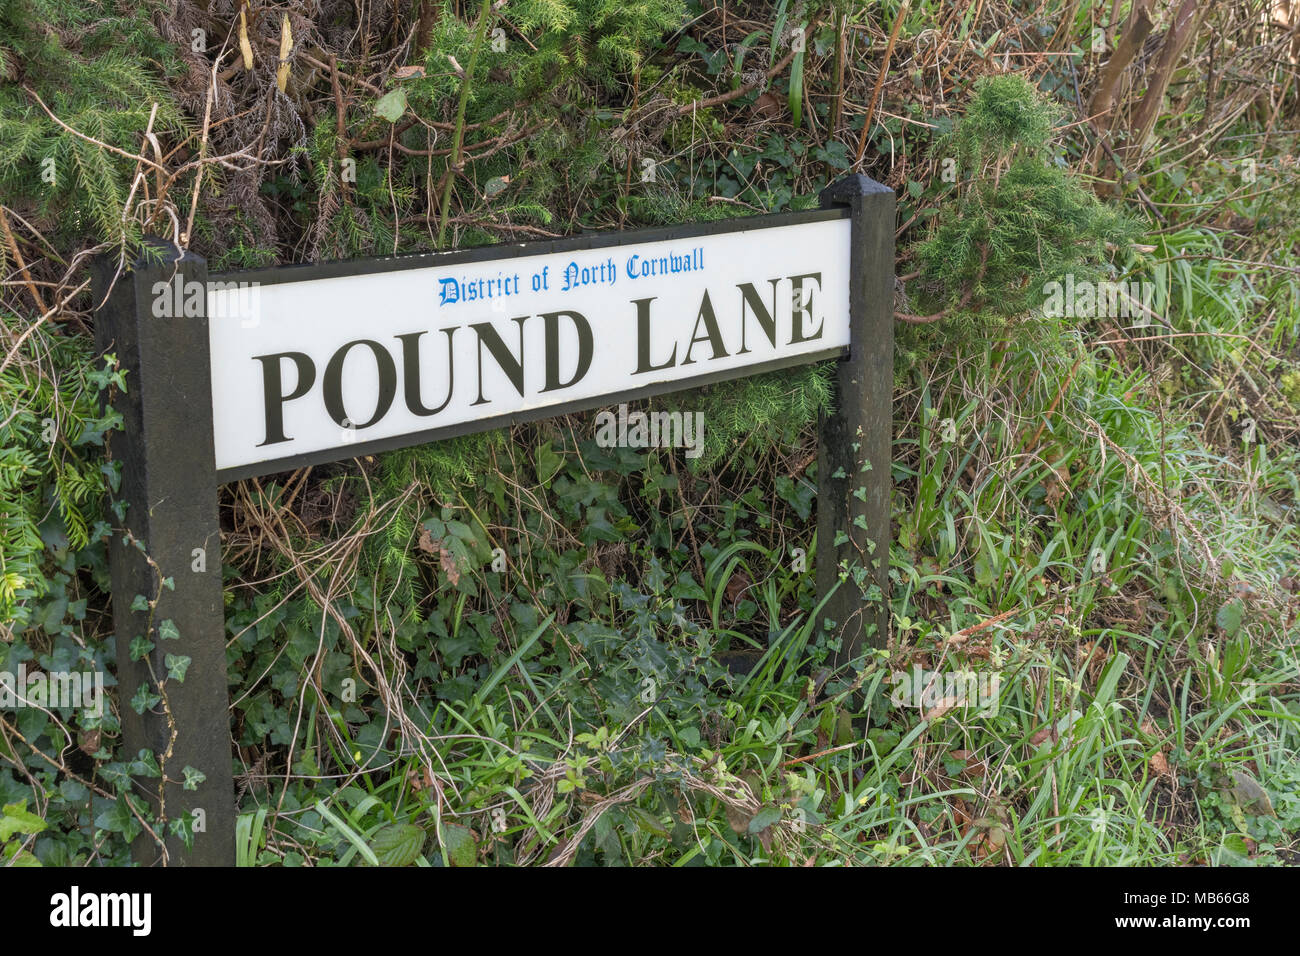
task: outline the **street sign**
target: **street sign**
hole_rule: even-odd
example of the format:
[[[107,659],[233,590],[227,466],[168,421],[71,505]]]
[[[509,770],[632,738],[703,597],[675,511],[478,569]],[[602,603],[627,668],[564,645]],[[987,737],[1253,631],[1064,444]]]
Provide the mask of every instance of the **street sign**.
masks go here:
[[[217,502],[219,484],[573,412],[620,405],[641,398],[823,360],[836,360],[834,410],[819,423],[816,575],[822,617],[841,639],[838,662],[850,660],[866,640],[883,645],[887,632],[891,401],[893,367],[894,193],[855,174],[823,190],[820,209],[477,249],[253,270],[209,277],[203,258],[155,241],[125,274],[109,259],[96,264],[97,346],[116,355],[128,387],[113,397],[125,425],[111,440],[111,455],[123,463],[110,555],[124,752],[154,751],[163,775],[136,781],[167,825],[140,837],[133,850],[141,863],[233,864],[235,814]],[[170,825],[185,813],[204,821],[189,849]],[[169,658],[191,658],[184,681],[166,677]],[[131,656],[139,635],[153,644],[145,658]],[[137,715],[131,698],[153,703]]]

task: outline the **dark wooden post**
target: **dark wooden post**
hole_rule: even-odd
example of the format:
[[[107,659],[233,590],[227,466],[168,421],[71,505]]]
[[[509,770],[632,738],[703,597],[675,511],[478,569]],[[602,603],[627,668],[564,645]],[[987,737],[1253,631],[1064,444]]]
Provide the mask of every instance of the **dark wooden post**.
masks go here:
[[[113,400],[124,421],[124,431],[109,438],[113,457],[123,462],[119,497],[127,508],[110,544],[117,673],[124,754],[134,760],[141,748],[155,752],[166,779],[137,777],[136,786],[165,817],[164,826],[195,810],[206,830],[195,833],[192,852],[168,829],[165,843],[170,864],[233,865],[235,815],[213,431],[206,295],[206,260],[152,240],[131,270],[114,279],[114,262],[101,259],[96,266],[96,340],[101,352],[114,352],[125,372],[126,389]],[[191,658],[184,680],[166,679],[167,708],[160,703],[138,715],[130,702],[140,687],[167,678],[167,654]],[[156,600],[148,661],[131,661],[131,641],[148,630],[150,613],[131,609],[136,594]],[[162,861],[162,848],[145,832],[133,843],[133,856],[143,865]],[[183,790],[186,766],[200,771],[207,778],[194,789]],[[163,621],[173,622],[178,639],[162,639],[159,631]]]
[[[851,174],[829,185],[819,196],[822,207],[845,205],[851,209],[850,355],[837,364],[834,414],[823,417],[819,428],[817,586],[818,596],[827,594],[839,581],[841,561],[867,568],[869,572],[860,582],[849,576],[827,602],[821,616],[831,621],[842,642],[836,663],[843,664],[861,652],[864,640],[873,646],[884,647],[890,630],[888,560],[891,535],[890,522],[893,351],[894,239],[895,197],[890,189],[864,176]]]

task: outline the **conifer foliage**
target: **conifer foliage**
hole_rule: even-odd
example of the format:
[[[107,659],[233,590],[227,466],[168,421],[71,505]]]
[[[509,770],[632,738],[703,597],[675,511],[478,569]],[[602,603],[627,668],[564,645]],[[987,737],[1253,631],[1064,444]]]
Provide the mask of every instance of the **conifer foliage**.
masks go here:
[[[920,269],[917,300],[924,315],[904,316],[917,324],[948,318],[966,322],[1015,318],[1040,307],[1047,297],[1046,285],[1072,273],[1078,281],[1100,275],[1107,260],[1106,244],[1128,247],[1139,228],[1077,181],[1052,151],[1052,134],[1060,112],[1019,75],[985,76],[977,82],[970,106],[949,137],[936,142],[935,155],[955,159],[960,174],[954,195],[942,203],[933,234],[914,250]]]

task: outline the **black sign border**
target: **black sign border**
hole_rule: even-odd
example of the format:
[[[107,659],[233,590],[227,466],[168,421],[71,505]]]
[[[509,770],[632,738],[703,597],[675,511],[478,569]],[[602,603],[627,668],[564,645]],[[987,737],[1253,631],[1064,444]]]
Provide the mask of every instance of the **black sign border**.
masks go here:
[[[177,835],[139,835],[132,849],[136,862],[228,866],[235,862],[235,804],[217,486],[238,476],[242,468],[216,472],[213,442],[210,346],[206,301],[198,316],[160,318],[152,310],[156,282],[209,283],[206,260],[161,240],[151,240],[126,272],[115,255],[94,261],[95,335],[99,353],[114,352],[127,384],[110,395],[124,427],[109,437],[109,454],[121,463],[121,488],[107,503],[118,687],[126,693],[166,672],[165,653],[190,656],[188,680],[169,686],[169,710],[147,709],[141,714],[119,700],[124,753],[169,751],[165,782],[140,778],[135,789],[157,810],[164,797],[168,819],[201,809],[207,824],[188,849]],[[888,561],[890,528],[895,196],[890,189],[861,175],[850,173],[820,192],[822,209],[471,249],[214,274],[213,281],[280,282],[346,276],[695,237],[846,218],[850,219],[849,346],[669,382],[422,432],[257,464],[256,474],[347,458],[628,400],[836,357],[834,408],[818,422],[816,576],[821,622],[840,643],[832,662],[836,667],[855,661],[864,643],[884,648],[890,624]],[[134,635],[147,634],[163,619],[172,621],[180,635],[154,646],[145,659],[133,660]],[[198,790],[184,790],[178,769],[187,765],[202,771],[207,779]],[[134,595],[152,595],[149,608],[137,610]],[[849,575],[854,566],[866,568],[868,575]],[[206,553],[206,567],[193,557]]]
[[[262,268],[210,274],[209,282],[253,282],[270,285],[487,262],[509,261],[515,259],[766,230],[782,227],[851,219],[848,207],[839,207],[735,218],[623,232],[599,232],[569,238],[483,246],[449,251]],[[334,447],[273,458],[216,470],[217,480],[222,483],[286,472],[301,468],[372,455],[407,447],[585,411],[842,357],[848,354],[848,347],[836,347],[743,366],[655,382],[616,392],[365,441],[359,440]]]

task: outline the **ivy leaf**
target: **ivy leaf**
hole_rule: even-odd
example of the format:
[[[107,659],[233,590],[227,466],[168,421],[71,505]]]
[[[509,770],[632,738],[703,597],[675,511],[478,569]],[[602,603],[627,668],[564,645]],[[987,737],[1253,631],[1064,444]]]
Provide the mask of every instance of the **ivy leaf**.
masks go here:
[[[538,447],[536,455],[536,469],[538,480],[545,488],[563,466],[563,458],[551,449],[551,444],[549,441]]]
[[[407,98],[406,91],[399,87],[384,95],[375,105],[375,113],[391,123],[396,123],[405,112],[407,105]]]
[[[136,594],[133,599],[131,606],[132,611],[142,612],[149,610],[149,604],[147,598],[141,594]]]
[[[119,833],[127,833],[132,829],[133,819],[130,811],[123,799],[120,798],[95,818],[95,826],[102,830]]]
[[[154,644],[141,635],[137,635],[132,639],[129,650],[131,659],[136,662],[143,659],[155,648]]]
[[[165,663],[169,678],[175,679],[178,683],[184,683],[186,672],[192,661],[191,656],[167,654],[165,657]]]
[[[138,752],[136,760],[132,761],[129,767],[129,772],[131,776],[139,777],[158,778],[162,776],[162,771],[156,756],[151,750],[141,748]]]
[[[177,640],[181,636],[178,628],[174,621],[170,619],[165,619],[159,624],[158,631],[160,638],[164,640]]]
[[[197,790],[198,785],[206,780],[206,775],[201,771],[191,766],[187,765],[183,769],[183,789],[188,790]]]
[[[130,704],[137,714],[142,715],[145,711],[155,706],[161,701],[161,697],[151,692],[148,683],[142,683],[133,697]]]
[[[748,829],[749,835],[756,835],[781,819],[781,810],[776,807],[764,807],[749,821]]]

